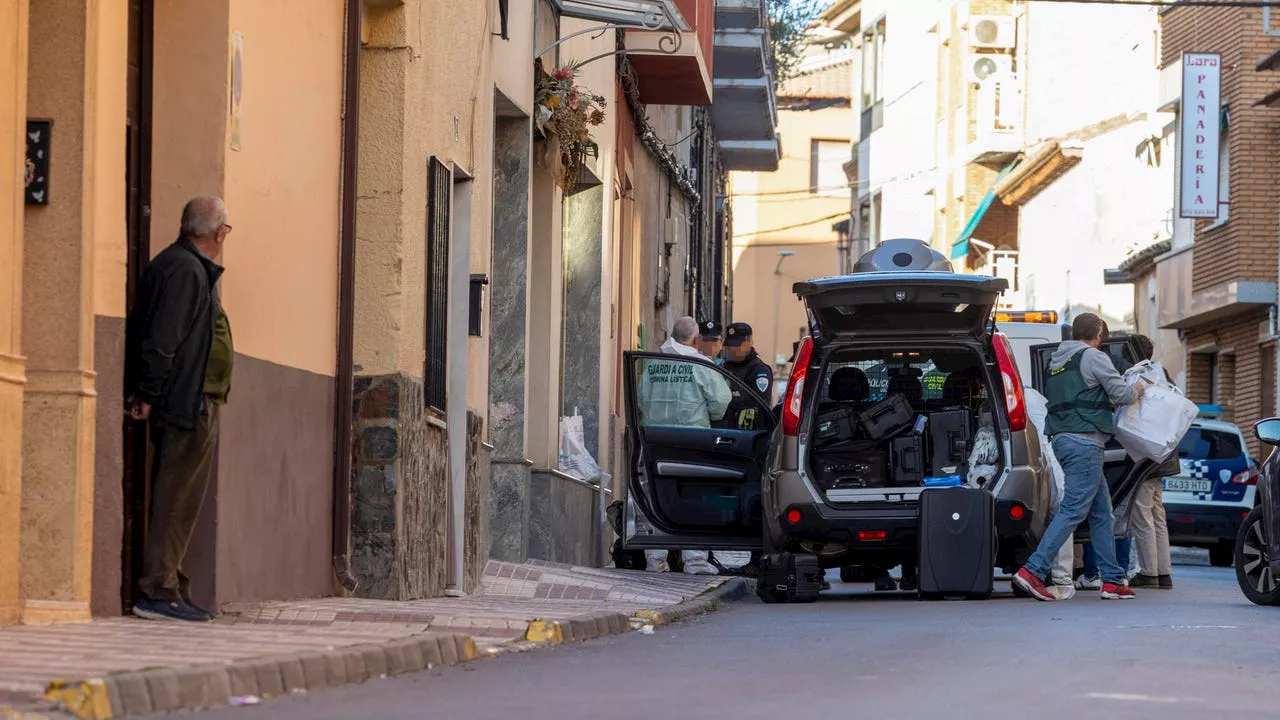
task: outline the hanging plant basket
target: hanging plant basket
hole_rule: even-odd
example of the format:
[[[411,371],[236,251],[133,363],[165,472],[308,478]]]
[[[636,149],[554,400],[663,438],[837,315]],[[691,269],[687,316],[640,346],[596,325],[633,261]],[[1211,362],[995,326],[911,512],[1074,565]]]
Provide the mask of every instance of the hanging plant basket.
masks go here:
[[[549,75],[538,68],[535,96],[534,128],[547,144],[543,162],[559,186],[566,192],[571,191],[577,183],[580,167],[584,165],[588,157],[598,157],[599,149],[589,130],[604,123],[607,99],[574,82],[580,65],[571,63],[554,69]]]

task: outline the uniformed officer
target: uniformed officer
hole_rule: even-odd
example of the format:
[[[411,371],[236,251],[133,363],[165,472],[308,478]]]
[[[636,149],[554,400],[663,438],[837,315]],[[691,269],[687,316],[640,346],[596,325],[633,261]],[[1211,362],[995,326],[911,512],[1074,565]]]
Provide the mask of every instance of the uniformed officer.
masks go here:
[[[726,421],[741,429],[757,428],[758,400],[771,409],[773,405],[773,371],[769,364],[760,357],[753,344],[752,327],[746,323],[733,323],[726,328],[725,347],[726,358],[723,367],[749,387],[757,395],[754,400],[748,396],[742,396],[735,390],[733,400],[725,417]]]
[[[724,337],[723,328],[719,323],[709,320],[700,324],[700,336],[698,346],[699,352],[710,359],[718,366],[723,366],[724,360],[722,356],[722,352],[724,345]]]

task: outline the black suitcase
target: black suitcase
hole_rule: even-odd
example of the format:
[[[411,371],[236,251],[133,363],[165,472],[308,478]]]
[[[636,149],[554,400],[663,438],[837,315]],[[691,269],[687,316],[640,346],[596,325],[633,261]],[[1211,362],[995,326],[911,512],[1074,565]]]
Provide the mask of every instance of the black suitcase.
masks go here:
[[[757,595],[766,603],[807,603],[816,601],[820,594],[824,573],[819,565],[817,556],[809,554],[778,553],[761,555],[757,583]]]
[[[920,513],[918,533],[918,556],[919,590],[921,599],[951,596],[961,596],[972,599],[987,599],[993,591],[994,551],[994,524],[995,502],[991,493],[978,488],[951,487],[926,489],[920,493]]]
[[[916,435],[907,435],[894,438],[891,442],[892,468],[892,485],[900,487],[917,487],[923,484],[924,474],[924,448],[923,437]]]

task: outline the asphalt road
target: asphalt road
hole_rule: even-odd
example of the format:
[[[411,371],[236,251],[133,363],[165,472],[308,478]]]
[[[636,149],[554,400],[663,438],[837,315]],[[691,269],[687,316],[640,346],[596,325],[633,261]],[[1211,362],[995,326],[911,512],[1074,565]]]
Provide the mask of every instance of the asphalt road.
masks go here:
[[[1007,591],[989,602],[919,602],[905,595],[873,594],[868,585],[840,586],[813,605],[767,606],[752,600],[645,635],[637,633],[275,700],[254,707],[222,708],[193,714],[200,720],[407,718],[636,719],[922,718],[930,720],[971,718],[1274,718],[1280,715],[1280,691],[1274,681],[1280,668],[1280,609],[1254,607],[1238,592],[1232,570],[1179,564],[1173,591],[1142,591],[1135,601],[1104,601],[1083,593],[1069,601],[1049,604],[1013,598]]]

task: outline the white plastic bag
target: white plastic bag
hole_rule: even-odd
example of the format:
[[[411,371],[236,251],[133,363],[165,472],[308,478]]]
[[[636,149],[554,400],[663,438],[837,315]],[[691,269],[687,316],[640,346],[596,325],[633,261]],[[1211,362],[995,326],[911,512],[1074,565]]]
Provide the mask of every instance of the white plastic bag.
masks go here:
[[[1114,416],[1117,440],[1130,456],[1136,459],[1147,459],[1159,462],[1167,458],[1180,442],[1198,413],[1196,405],[1184,397],[1178,389],[1167,382],[1161,364],[1145,361],[1128,370],[1124,376],[1127,382],[1144,382],[1146,392],[1140,401],[1117,409]]]
[[[999,447],[994,428],[988,424],[983,424],[974,436],[973,449],[968,459],[967,485],[974,487],[978,487],[985,481],[993,480],[997,471],[996,463],[999,459]]]
[[[575,407],[575,415],[561,417],[560,452],[558,462],[560,471],[579,479],[594,482],[601,480],[605,474],[586,448],[582,416],[578,415]]]

